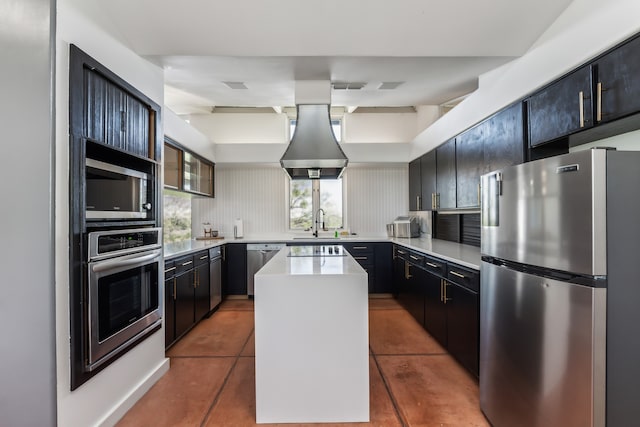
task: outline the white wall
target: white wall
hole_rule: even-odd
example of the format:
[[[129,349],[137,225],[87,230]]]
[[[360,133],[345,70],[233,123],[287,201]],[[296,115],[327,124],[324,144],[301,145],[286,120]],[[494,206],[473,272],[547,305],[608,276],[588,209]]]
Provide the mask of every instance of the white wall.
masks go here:
[[[287,177],[280,167],[268,165],[224,165],[216,169],[216,199],[204,198],[193,198],[192,203],[192,236],[203,236],[202,223],[207,221],[225,237],[233,237],[233,221],[237,218],[243,218],[245,236],[288,233],[287,212]],[[347,203],[345,207],[346,223],[350,230],[364,236],[386,236],[385,224],[392,221],[397,215],[406,214],[408,203],[408,168],[406,164],[401,165],[373,165],[348,167],[344,174],[346,182]]]
[[[54,261],[53,190],[54,186],[53,91],[51,76],[55,58],[53,54],[55,23],[55,0],[4,0],[0,7],[0,50],[2,57],[0,88],[0,116],[2,121],[3,149],[0,171],[0,196],[3,202],[0,217],[3,228],[0,249],[1,288],[0,309],[0,426],[55,426],[56,400],[54,304]]]
[[[164,134],[199,155],[211,161],[216,162],[214,146],[210,140],[203,134],[166,107],[162,107]]]
[[[493,113],[528,94],[577,66],[587,61],[640,30],[640,2],[636,0],[612,0],[605,2],[598,0],[575,0],[525,55],[493,72],[481,79],[479,88],[459,105],[420,134],[416,139],[410,157],[412,159],[420,156]]]
[[[163,73],[160,68],[142,59],[102,29],[110,27],[109,23],[99,21],[105,15],[94,9],[93,3],[80,0],[58,0],[58,21],[56,74],[56,138],[55,241],[56,263],[55,267],[57,374],[57,389],[58,425],[66,427],[83,427],[97,425],[112,425],[168,367],[168,360],[164,356],[164,334],[162,330],[155,333],[75,391],[70,392],[69,303],[69,232],[68,225],[69,151],[68,114],[69,44],[73,43],[159,104],[163,104]]]
[[[343,120],[343,142],[348,143],[407,143],[414,139],[417,133],[417,113],[357,113],[345,114]]]

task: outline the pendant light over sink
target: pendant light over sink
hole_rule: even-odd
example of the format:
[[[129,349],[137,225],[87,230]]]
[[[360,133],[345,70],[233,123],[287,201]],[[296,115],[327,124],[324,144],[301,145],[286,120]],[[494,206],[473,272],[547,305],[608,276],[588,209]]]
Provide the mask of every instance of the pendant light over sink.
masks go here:
[[[287,173],[291,179],[335,179],[339,178],[347,165],[348,160],[338,143],[332,130],[330,114],[330,99],[331,83],[327,81],[297,81],[296,86],[296,98],[297,120],[294,134],[280,161],[282,167]]]

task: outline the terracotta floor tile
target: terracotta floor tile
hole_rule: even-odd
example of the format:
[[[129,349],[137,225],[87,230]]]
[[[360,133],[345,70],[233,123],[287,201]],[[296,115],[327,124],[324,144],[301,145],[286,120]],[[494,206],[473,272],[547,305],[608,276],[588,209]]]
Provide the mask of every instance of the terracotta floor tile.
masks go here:
[[[383,298],[369,298],[369,309],[372,310],[405,310],[398,302],[395,298],[389,297],[385,297]]]
[[[249,311],[253,311],[254,307],[254,300],[252,299],[242,298],[244,299],[226,299],[222,302],[217,311],[227,311],[232,310]]]
[[[218,393],[234,361],[233,358],[183,358],[172,359],[170,369],[134,406],[116,426],[121,427],[160,426],[175,427],[200,426],[209,409],[214,398]]]
[[[448,355],[408,356],[378,356],[377,360],[383,375],[398,406],[398,410],[408,426],[489,426],[480,409],[478,385],[474,379]]]
[[[238,360],[218,400],[210,412],[204,425],[208,427],[219,426],[231,427],[235,426],[242,427],[255,425],[255,359],[251,357],[241,357]]]
[[[242,357],[235,366],[224,389],[209,415],[205,427],[237,426],[241,427],[258,426],[255,422],[255,371],[254,358]],[[326,424],[322,423],[304,424],[268,424],[272,426],[322,427],[320,426],[343,427],[376,426],[383,427],[402,426],[375,362],[371,357],[370,362],[370,411],[371,415],[369,423],[336,423]]]
[[[255,357],[255,333],[252,333],[250,338],[249,339],[246,343],[240,355],[243,356]]]
[[[235,356],[239,355],[252,332],[254,321],[254,315],[252,311],[219,311],[212,314],[210,318],[202,320],[199,324],[171,348],[166,354],[171,357],[216,356]]]
[[[369,322],[370,346],[374,354],[384,354],[388,355],[393,354],[442,354],[447,352],[442,348],[406,310],[369,310]]]

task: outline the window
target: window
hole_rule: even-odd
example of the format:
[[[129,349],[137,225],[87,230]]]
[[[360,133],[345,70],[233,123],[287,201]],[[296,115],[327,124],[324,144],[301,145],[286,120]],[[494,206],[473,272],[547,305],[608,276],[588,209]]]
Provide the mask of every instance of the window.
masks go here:
[[[324,229],[332,230],[343,227],[343,179],[331,180],[309,180],[290,180],[289,191],[289,219],[290,229],[295,230],[309,230],[313,228],[316,216],[320,213],[320,218],[324,223]],[[319,212],[321,208],[324,214]]]
[[[341,141],[341,120],[337,119],[336,120],[332,119],[331,122],[331,126],[335,137],[337,141]],[[296,127],[296,120],[290,120],[290,133],[289,135],[290,139],[292,138]]]

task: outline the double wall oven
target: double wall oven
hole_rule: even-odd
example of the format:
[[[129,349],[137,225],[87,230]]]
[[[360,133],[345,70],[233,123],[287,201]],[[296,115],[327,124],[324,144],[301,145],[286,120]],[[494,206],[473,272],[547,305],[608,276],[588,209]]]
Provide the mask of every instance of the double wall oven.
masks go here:
[[[133,342],[160,325],[162,318],[162,310],[160,285],[161,281],[160,273],[162,260],[161,228],[141,228],[135,229],[100,231],[88,233],[87,298],[87,323],[88,347],[86,368],[91,371],[102,365]]]

